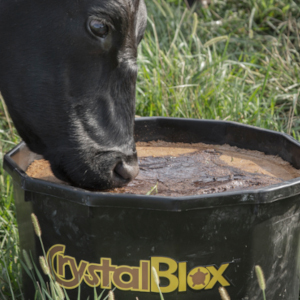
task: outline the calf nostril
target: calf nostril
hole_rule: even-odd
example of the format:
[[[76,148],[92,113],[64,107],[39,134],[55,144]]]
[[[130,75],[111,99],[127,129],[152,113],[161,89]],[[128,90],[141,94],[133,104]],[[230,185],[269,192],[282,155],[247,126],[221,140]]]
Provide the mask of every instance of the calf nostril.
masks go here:
[[[137,176],[138,172],[138,166],[132,166],[122,163],[118,163],[113,171],[117,174],[122,178],[127,181],[130,180],[134,179]]]

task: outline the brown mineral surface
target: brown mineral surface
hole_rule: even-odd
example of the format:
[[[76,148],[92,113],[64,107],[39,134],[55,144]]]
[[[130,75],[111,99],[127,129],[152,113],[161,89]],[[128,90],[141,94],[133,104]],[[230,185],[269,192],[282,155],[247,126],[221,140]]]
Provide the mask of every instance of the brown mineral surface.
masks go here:
[[[180,196],[209,194],[235,190],[250,189],[254,189],[278,183],[295,178],[300,177],[300,170],[295,169],[287,162],[276,156],[268,155],[258,151],[246,150],[226,145],[211,145],[200,143],[193,144],[179,143],[172,143],[161,141],[153,141],[151,142],[138,142],[136,146],[139,158],[139,163],[140,171],[138,176],[125,187],[106,190],[104,192],[114,193],[135,194],[149,194],[153,195],[170,196]],[[49,162],[45,160],[35,160],[28,168],[26,172],[29,176],[53,182],[65,184],[54,176],[51,171]]]

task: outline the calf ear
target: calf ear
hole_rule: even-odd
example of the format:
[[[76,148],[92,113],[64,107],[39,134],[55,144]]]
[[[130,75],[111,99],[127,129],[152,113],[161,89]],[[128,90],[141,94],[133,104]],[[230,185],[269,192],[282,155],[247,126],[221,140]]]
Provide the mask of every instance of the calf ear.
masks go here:
[[[207,7],[211,2],[211,0],[184,0],[186,4],[189,9],[193,7],[192,6],[196,3],[200,3],[200,5],[204,6],[202,7]]]
[[[185,0],[185,2],[188,8],[191,8],[195,2],[199,1],[197,0]]]

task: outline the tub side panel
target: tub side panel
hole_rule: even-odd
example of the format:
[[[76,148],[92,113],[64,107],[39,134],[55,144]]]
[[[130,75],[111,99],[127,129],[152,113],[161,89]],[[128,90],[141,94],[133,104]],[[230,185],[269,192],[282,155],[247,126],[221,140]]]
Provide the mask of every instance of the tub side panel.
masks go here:
[[[160,273],[165,299],[189,299],[194,300],[202,298],[209,300],[219,299],[218,288],[221,284],[225,285],[232,299],[242,299],[261,300],[254,272],[254,266],[259,263],[265,272],[268,285],[267,297],[274,300],[283,299],[280,295],[284,294],[288,300],[296,300],[298,266],[299,220],[299,199],[293,198],[267,205],[250,205],[232,206],[185,212],[170,212],[134,209],[90,207],[69,202],[43,195],[32,195],[33,210],[39,219],[43,233],[46,250],[56,245],[64,245],[64,250],[55,256],[60,257],[61,262],[65,261],[65,265],[54,264],[57,273],[60,267],[60,277],[62,281],[73,278],[74,272],[83,272],[82,291],[85,298],[93,295],[93,288],[85,283],[90,279],[101,285],[101,280],[111,282],[119,280],[121,275],[116,273],[122,267],[140,272],[141,261],[150,266],[155,263]],[[136,298],[150,300],[157,296],[150,282],[144,286],[151,290],[141,292],[137,287],[134,291],[134,282],[131,282],[133,291],[116,290],[116,298],[127,300]],[[70,299],[77,298],[77,288],[69,290]],[[74,265],[72,272],[65,259],[73,259]],[[98,268],[98,272],[92,273],[92,267]],[[130,277],[125,275],[124,280],[130,281]],[[167,273],[173,267],[172,274]],[[282,283],[279,287],[278,280]],[[143,274],[147,276],[147,270]]]
[[[38,262],[36,248],[36,238],[32,224],[31,219],[32,207],[32,203],[29,201],[25,201],[28,200],[28,196],[18,183],[14,181],[13,183],[14,187],[14,196],[16,208],[17,219],[19,235],[19,242],[21,253],[21,259],[24,263],[24,259],[22,253],[23,249],[27,251],[28,254],[32,256],[36,265],[38,265]],[[27,274],[23,268],[22,270],[22,283],[25,299],[34,299],[34,287],[32,281]]]
[[[263,270],[266,280],[266,294],[268,299],[298,299],[299,295],[299,241],[300,243],[299,216],[300,212],[299,207],[300,196],[288,198],[271,205],[261,205],[258,209],[258,216],[259,222],[253,229],[251,254],[252,266],[259,265]],[[262,295],[256,280],[247,286],[247,294],[258,299]]]

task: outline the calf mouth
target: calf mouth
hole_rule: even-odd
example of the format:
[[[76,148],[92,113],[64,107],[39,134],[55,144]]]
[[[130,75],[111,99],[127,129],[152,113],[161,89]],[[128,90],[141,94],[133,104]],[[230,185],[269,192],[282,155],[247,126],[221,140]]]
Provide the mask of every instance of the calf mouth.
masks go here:
[[[70,155],[65,155],[59,159],[53,159],[53,157],[44,157],[50,161],[52,173],[59,179],[69,183],[74,186],[91,190],[101,190],[125,186],[137,176],[139,172],[138,160],[136,150],[130,155],[126,155],[120,152],[103,152],[94,156],[82,157],[78,157],[74,154]]]

